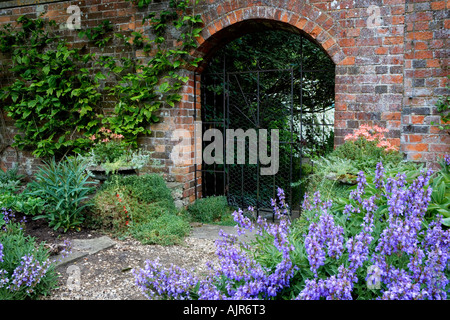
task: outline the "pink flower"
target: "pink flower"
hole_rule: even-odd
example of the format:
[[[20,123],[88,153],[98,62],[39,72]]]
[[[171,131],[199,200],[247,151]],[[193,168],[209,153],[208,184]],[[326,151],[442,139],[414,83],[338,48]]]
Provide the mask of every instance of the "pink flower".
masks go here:
[[[372,128],[377,132],[381,133],[385,133],[389,132],[389,129],[380,127],[376,125]]]
[[[113,133],[112,135],[111,133],[111,138],[116,139],[122,139],[124,136],[120,134],[117,134]]]
[[[396,146],[392,145],[390,146],[384,150],[387,151],[392,151],[390,150],[394,151],[398,151],[398,148]]]
[[[380,141],[377,145],[377,147],[382,148],[387,148],[391,147],[390,143],[389,142],[384,140],[385,141]]]
[[[386,140],[385,133],[389,132],[389,129],[380,127],[376,125],[372,127],[366,124],[362,124],[359,128],[354,130],[353,134],[348,134],[344,137],[344,141],[356,141],[361,138],[362,138],[368,141],[373,141],[377,142],[377,147],[383,148],[387,151],[393,150],[398,151],[398,147],[391,145],[391,143]]]
[[[372,128],[367,124],[361,124],[360,127],[360,129],[369,130]]]

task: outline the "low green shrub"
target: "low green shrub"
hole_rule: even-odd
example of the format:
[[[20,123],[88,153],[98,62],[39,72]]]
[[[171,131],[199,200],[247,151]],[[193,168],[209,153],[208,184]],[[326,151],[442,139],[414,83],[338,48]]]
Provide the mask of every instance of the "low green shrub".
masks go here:
[[[99,191],[98,191],[91,201],[92,205],[86,220],[87,224],[92,228],[97,228],[103,230],[107,230],[114,234],[122,234],[127,228],[126,224],[127,216],[124,212],[123,205],[120,204],[117,195],[117,190],[113,189],[104,189]],[[129,199],[125,198],[125,203],[129,203]]]
[[[361,139],[356,142],[348,141],[336,148],[330,155],[331,158],[336,157],[336,158],[350,160],[355,170],[360,171],[369,172],[375,168],[377,163],[380,161],[387,164],[397,164],[403,160],[403,155],[397,151],[390,151],[386,152],[383,148],[377,147],[376,143],[370,141],[363,143],[363,139]]]
[[[234,224],[233,218],[231,214],[234,210],[228,205],[226,196],[213,196],[209,197],[198,199],[193,203],[188,206],[186,214],[192,221],[206,223]]]
[[[18,168],[17,166],[13,168],[5,171],[0,170],[0,190],[2,193],[8,191],[13,192],[17,192],[22,179],[24,178],[24,176],[19,174],[18,172]]]
[[[311,194],[315,192],[319,191],[325,199],[331,199],[336,196],[343,196],[348,193],[348,189],[353,183],[356,178],[357,171],[353,166],[351,160],[329,156],[322,158],[315,162],[314,170],[313,173],[308,176],[305,189],[307,193]]]
[[[142,223],[157,218],[162,215],[169,214],[174,215],[174,205],[168,199],[163,199],[152,202],[147,202],[139,200],[128,188],[121,186],[116,187],[110,187],[103,189],[97,193],[93,199],[93,206],[91,211],[90,220],[91,226],[120,235],[128,232],[128,226],[127,222],[132,221],[136,224]]]
[[[20,192],[23,177],[23,175],[18,174],[18,167],[15,167],[4,172],[0,170],[0,208],[10,209],[16,212],[20,212],[29,215],[41,214],[44,209],[45,201],[39,197],[31,195],[26,192]]]
[[[173,204],[173,200],[172,195],[163,178],[156,174],[144,174],[146,175],[135,176],[137,175],[123,176],[116,175],[104,183],[103,189],[118,187],[124,187],[130,192],[133,197],[140,201],[149,203],[163,200],[167,200],[170,205]],[[173,205],[172,209],[176,209]]]
[[[89,220],[91,225],[119,237],[131,236],[143,243],[168,245],[180,242],[189,232],[189,225],[185,218],[178,215],[170,190],[161,176],[154,174],[147,174],[139,176],[114,176],[106,182],[92,199],[92,208]]]
[[[19,193],[3,192],[0,196],[0,207],[10,209],[15,212],[19,212],[29,216],[33,216],[41,214],[44,210],[45,206],[45,202],[42,198],[26,194],[27,193]]]
[[[180,216],[172,214],[164,214],[154,219],[150,219],[147,221],[140,223],[133,223],[131,227],[131,233],[134,238],[144,244],[150,244],[171,245],[178,244],[190,233],[190,226],[188,222]]]

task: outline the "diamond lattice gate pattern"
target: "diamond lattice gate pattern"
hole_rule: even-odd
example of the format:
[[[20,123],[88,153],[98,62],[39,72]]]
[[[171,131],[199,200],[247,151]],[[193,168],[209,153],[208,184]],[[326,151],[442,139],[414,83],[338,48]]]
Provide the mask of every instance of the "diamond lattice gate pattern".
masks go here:
[[[230,205],[244,207],[253,206],[258,210],[266,210],[271,208],[269,199],[274,198],[278,187],[283,189],[289,202],[292,203],[292,188],[290,184],[292,180],[293,129],[293,70],[266,70],[262,71],[227,73],[226,125],[228,129],[233,129],[236,137],[236,149],[233,161],[226,164],[227,178],[227,194]],[[243,145],[239,140],[238,133],[248,132],[248,138]],[[240,147],[246,152],[244,161],[238,161]],[[292,86],[281,86],[277,89],[278,83],[290,83]],[[232,131],[225,137],[228,143],[232,141],[230,135]],[[225,152],[229,153],[232,149],[227,146]]]
[[[258,215],[274,217],[270,199],[276,199],[278,187],[283,189],[292,214],[300,209],[299,205],[303,195],[301,180],[302,176],[302,162],[306,163],[313,153],[319,154],[332,143],[333,118],[334,104],[325,98],[334,94],[334,88],[317,88],[325,74],[334,75],[333,65],[324,71],[324,64],[316,63],[317,69],[303,63],[302,58],[289,68],[277,69],[261,69],[258,64],[253,70],[236,70],[225,63],[227,57],[223,57],[222,70],[213,72],[209,69],[201,74],[201,116],[197,116],[197,121],[201,119],[202,131],[202,163],[201,170],[196,170],[195,175],[196,179],[201,179],[202,196],[226,195],[230,206],[245,208],[253,206]],[[330,94],[323,94],[328,90]]]

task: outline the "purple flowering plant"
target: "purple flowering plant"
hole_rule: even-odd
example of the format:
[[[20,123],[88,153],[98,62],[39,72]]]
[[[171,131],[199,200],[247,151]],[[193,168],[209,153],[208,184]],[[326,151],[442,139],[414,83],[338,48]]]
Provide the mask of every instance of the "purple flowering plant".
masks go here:
[[[13,211],[2,208],[0,211],[0,223],[1,227],[0,236],[0,300],[20,300],[29,298],[33,299],[39,296],[49,293],[57,284],[57,277],[54,269],[54,265],[50,263],[48,250],[42,245],[44,243],[36,244],[35,239],[24,235],[23,230],[23,221],[18,222],[14,216]]]
[[[361,171],[358,176],[358,183],[350,193],[349,199],[341,199],[341,207],[337,206],[333,218],[342,225],[345,231],[347,253],[342,255],[343,259],[325,259],[325,245],[327,240],[310,225],[305,244],[313,237],[322,239],[311,248],[322,255],[320,263],[310,263],[316,278],[305,280],[306,284],[297,298],[304,299],[445,299],[448,291],[450,231],[444,229],[441,216],[426,217],[433,189],[428,186],[433,172],[425,170],[411,174],[397,173],[394,177],[386,176],[383,165],[379,162],[374,175],[366,177]],[[339,265],[337,272],[331,274],[326,268],[328,263],[335,266]],[[308,209],[313,209],[317,200],[303,205]],[[369,286],[369,279],[378,281],[377,286]],[[319,268],[323,271],[320,275],[316,275]],[[322,227],[326,229],[325,224],[321,223]],[[317,217],[317,211],[312,210]],[[377,273],[375,278],[373,272]]]
[[[146,261],[145,268],[138,270],[133,270],[137,284],[148,298],[181,299],[270,299],[279,297],[281,292],[290,286],[291,280],[297,267],[292,263],[291,252],[295,249],[291,244],[289,238],[290,221],[287,215],[288,208],[285,202],[283,190],[278,189],[278,201],[272,199],[272,205],[279,223],[273,225],[260,217],[255,223],[241,210],[233,212],[238,235],[220,233],[221,239],[216,242],[217,264],[208,264],[209,272],[206,276],[200,277],[193,272],[189,272],[176,266],[163,267],[158,261]],[[249,231],[255,231],[257,240],[250,244],[243,241],[238,237]],[[259,250],[269,250],[266,256],[271,259],[265,260],[263,255],[258,254]],[[251,215],[253,208],[247,208]],[[269,242],[269,246],[265,246],[266,242]]]
[[[278,200],[272,200],[272,206],[280,223],[270,223],[260,218],[254,222],[240,210],[234,212],[238,235],[251,230],[256,231],[256,241],[244,242],[237,236],[221,233],[222,239],[216,242],[218,263],[210,264],[210,273],[206,276],[201,276],[174,266],[167,268],[156,262],[147,261],[144,269],[134,270],[136,283],[149,298],[182,299],[349,299],[446,299],[449,289],[450,231],[442,225],[442,218],[438,216],[429,222],[425,219],[433,188],[429,187],[432,171],[424,171],[414,174],[414,179],[405,174],[387,176],[383,165],[379,163],[373,176],[360,172],[357,184],[344,205],[335,205],[330,201],[322,201],[318,191],[311,198],[307,195],[303,204],[303,218],[292,223],[286,214],[288,210],[283,191],[278,189]]]

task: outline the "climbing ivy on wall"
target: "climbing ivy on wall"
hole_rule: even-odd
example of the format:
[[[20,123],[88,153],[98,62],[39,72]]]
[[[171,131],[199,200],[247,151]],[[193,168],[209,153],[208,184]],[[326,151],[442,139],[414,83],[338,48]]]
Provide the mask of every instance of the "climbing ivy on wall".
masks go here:
[[[152,29],[154,37],[150,39],[138,32],[133,32],[130,38],[117,33],[115,36],[122,39],[126,45],[133,46],[137,49],[141,50],[150,58],[145,62],[132,58],[124,58],[119,61],[110,56],[102,58],[100,62],[104,70],[108,70],[108,76],[113,75],[117,81],[115,86],[107,88],[110,94],[114,96],[118,101],[115,107],[115,116],[106,118],[109,125],[114,131],[131,138],[131,142],[135,142],[134,138],[139,134],[147,134],[151,132],[146,125],[159,120],[154,112],[165,104],[172,107],[182,99],[178,91],[189,78],[178,72],[190,66],[196,66],[200,59],[194,59],[188,54],[195,46],[195,40],[201,30],[198,26],[202,21],[200,15],[187,14],[190,0],[170,1],[167,9],[157,13],[152,13],[144,18],[144,22],[148,21]],[[168,27],[172,27],[179,31],[179,38],[174,40],[180,44],[175,48],[167,41],[166,32]]]
[[[127,142],[137,147],[137,135],[150,133],[149,124],[159,120],[155,113],[162,106],[174,106],[181,98],[179,90],[188,79],[180,72],[188,66],[195,66],[200,60],[190,57],[189,53],[195,46],[195,39],[201,30],[201,17],[189,12],[190,0],[169,1],[168,9],[158,13],[153,13],[144,18],[144,23],[149,22],[153,35],[151,39],[138,32],[131,32],[131,38],[121,33],[114,33],[113,25],[108,21],[103,21],[99,26],[81,31],[78,36],[87,39],[94,45],[100,48],[105,47],[112,39],[124,41],[132,53],[142,49],[147,59],[137,59],[135,55],[122,58],[91,54],[82,54],[82,49],[75,49],[54,31],[56,23],[39,18],[34,20],[24,17],[18,19],[18,29],[6,24],[0,32],[0,52],[11,58],[12,62],[6,73],[13,79],[11,84],[0,89],[0,97],[2,107],[13,120],[20,133],[14,137],[14,145],[22,149],[32,151],[35,156],[44,158],[54,156],[61,157],[69,153],[79,153],[88,148],[89,144],[88,138],[102,126],[107,126],[115,132],[123,134]],[[115,99],[114,113],[105,116],[104,111],[100,106],[102,95],[112,95]],[[169,42],[165,32],[170,26],[178,31],[177,47],[173,47],[173,38]],[[101,88],[100,83],[105,80],[112,80],[113,85]],[[140,6],[144,4],[135,2]]]
[[[440,96],[436,104],[437,110],[440,115],[442,124],[440,123],[431,122],[432,125],[436,125],[440,130],[445,130],[449,135],[450,133],[450,95],[449,96],[448,94],[444,96]],[[449,91],[450,89],[450,76],[447,76],[447,83],[446,87]]]
[[[9,75],[13,79],[11,84],[3,88],[1,92],[2,107],[15,122],[15,126],[19,129],[20,133],[15,136],[13,146],[32,151],[36,157],[61,156],[70,150],[77,152],[87,145],[87,140],[80,136],[80,132],[88,134],[95,130],[100,121],[99,112],[96,107],[100,99],[98,78],[90,76],[90,68],[85,67],[92,58],[91,54],[81,55],[79,50],[70,48],[64,39],[57,37],[51,30],[55,23],[46,21],[42,19],[31,20],[26,17],[20,17],[17,21],[21,26],[20,30],[15,30],[8,24],[0,33],[0,51],[11,56],[11,64],[9,70]]]

